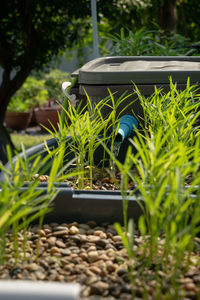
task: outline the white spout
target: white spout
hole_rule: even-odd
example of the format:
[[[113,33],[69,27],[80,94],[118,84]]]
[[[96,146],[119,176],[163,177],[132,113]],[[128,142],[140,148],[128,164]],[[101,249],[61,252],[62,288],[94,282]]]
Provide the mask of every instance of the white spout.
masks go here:
[[[63,82],[62,85],[62,90],[63,92],[70,101],[71,103],[75,101],[76,99],[76,95],[75,94],[69,95],[68,91],[67,93],[67,88],[71,86],[71,82]]]

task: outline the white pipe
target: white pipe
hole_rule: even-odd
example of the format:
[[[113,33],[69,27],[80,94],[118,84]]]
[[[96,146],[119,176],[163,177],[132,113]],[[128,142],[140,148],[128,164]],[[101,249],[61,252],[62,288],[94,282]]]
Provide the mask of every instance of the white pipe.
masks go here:
[[[0,280],[0,299],[3,300],[56,300],[75,300],[79,298],[80,289],[80,285],[73,283],[68,283],[37,281],[11,280]]]
[[[98,37],[97,20],[97,15],[96,0],[91,0],[91,10],[92,18],[93,34],[93,46],[94,58],[98,58],[99,56],[98,41]]]

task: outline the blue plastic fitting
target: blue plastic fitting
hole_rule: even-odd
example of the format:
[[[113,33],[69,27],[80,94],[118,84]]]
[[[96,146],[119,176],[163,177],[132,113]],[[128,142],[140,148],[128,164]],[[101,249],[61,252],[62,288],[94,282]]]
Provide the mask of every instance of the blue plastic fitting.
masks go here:
[[[130,115],[125,115],[120,118],[120,123],[119,127],[118,132],[115,139],[116,142],[122,142],[122,141],[130,136],[138,126],[138,122],[134,116]]]

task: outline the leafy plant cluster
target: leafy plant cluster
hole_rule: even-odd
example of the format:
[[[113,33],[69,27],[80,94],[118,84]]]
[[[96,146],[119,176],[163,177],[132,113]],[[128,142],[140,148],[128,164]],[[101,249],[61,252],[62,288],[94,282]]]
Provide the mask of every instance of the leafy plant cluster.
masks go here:
[[[11,226],[15,237],[19,229],[23,228],[25,232],[33,217],[40,217],[40,225],[53,198],[54,182],[73,176],[77,177],[79,189],[83,188],[84,181],[89,180],[91,187],[94,174],[94,163],[95,151],[99,145],[103,145],[105,152],[115,164],[121,175],[120,189],[123,197],[123,204],[124,226],[115,223],[116,230],[121,237],[128,254],[130,261],[128,269],[132,284],[133,296],[135,275],[138,271],[141,275],[147,268],[155,267],[155,282],[161,281],[164,288],[166,278],[159,278],[159,269],[166,270],[172,289],[164,292],[167,299],[179,299],[179,292],[177,278],[181,271],[181,265],[183,261],[186,269],[190,263],[190,257],[195,245],[194,239],[200,232],[199,216],[200,208],[200,120],[200,96],[199,89],[195,86],[191,86],[189,80],[185,90],[179,91],[171,80],[169,92],[165,93],[160,89],[155,89],[154,94],[147,98],[142,95],[135,85],[135,94],[139,99],[144,111],[144,126],[141,131],[137,131],[134,138],[129,140],[137,152],[134,156],[131,147],[127,151],[124,164],[120,163],[113,154],[113,147],[118,120],[116,116],[117,106],[128,96],[124,95],[115,103],[112,94],[94,106],[87,95],[88,105],[82,109],[80,107],[74,108],[70,106],[65,112],[65,120],[60,118],[60,126],[59,131],[49,131],[58,141],[58,149],[50,149],[46,143],[46,156],[28,157],[23,160],[19,156],[17,162],[13,164],[10,156],[11,171],[6,170],[2,165],[1,169],[6,175],[7,180],[1,184],[0,196],[1,202],[0,229],[2,246],[5,242],[5,235]],[[35,188],[39,182],[29,182],[30,192],[26,193],[20,190],[26,180],[30,180],[33,173],[45,172],[49,166],[51,162],[50,179],[48,185],[48,196],[39,195]],[[136,223],[127,217],[130,196],[134,196],[143,213]],[[135,252],[134,243],[135,227],[139,230],[143,243],[140,250],[140,257]],[[72,138],[68,151],[74,154],[72,161],[66,163],[65,137],[70,134]],[[163,295],[163,290],[156,284],[155,291],[155,298],[160,299]],[[101,110],[106,107],[112,111],[108,118],[103,117]],[[128,192],[128,184],[131,179],[136,185],[134,190]],[[17,259],[17,237],[15,239],[15,250]],[[114,173],[110,172],[114,180],[116,180]],[[160,237],[165,242],[160,244]],[[147,294],[143,294],[143,298],[147,298]],[[103,171],[106,165],[102,164]],[[108,135],[110,140],[108,145]],[[2,256],[4,252],[3,246]]]
[[[69,151],[73,153],[76,159],[76,167],[79,172],[77,182],[80,189],[84,189],[84,180],[89,181],[91,189],[92,188],[93,178],[93,172],[95,168],[94,157],[95,159],[95,152],[100,145],[109,143],[112,150],[113,149],[115,137],[117,133],[117,128],[119,121],[120,114],[123,114],[123,109],[118,115],[118,108],[122,102],[132,95],[126,95],[124,94],[115,101],[113,96],[110,91],[110,96],[102,100],[94,106],[87,94],[87,104],[83,106],[81,102],[78,107],[72,107],[69,102],[66,110],[62,105],[65,117],[64,115],[59,116],[60,121],[59,124],[59,131],[54,130],[46,129],[53,137],[58,139],[59,143],[63,142],[67,136],[71,136],[71,142],[68,140],[68,145]],[[105,165],[105,156],[106,154],[102,146],[103,155],[102,153],[102,169]],[[105,118],[105,110],[110,111],[109,115]],[[112,160],[109,160],[110,165]]]
[[[41,106],[46,103],[49,99],[53,98],[59,100],[61,100],[63,96],[61,89],[61,85],[63,81],[70,80],[70,74],[57,69],[53,69],[48,73],[38,73],[34,76],[29,76],[26,80],[23,85],[15,94],[11,99],[8,106],[8,111],[22,112],[26,112],[33,108]]]
[[[184,261],[186,269],[190,263],[190,256],[194,248],[194,238],[199,234],[200,230],[199,221],[200,203],[199,199],[200,195],[200,152],[199,117],[200,119],[199,89],[194,86],[190,86],[188,81],[187,88],[183,91],[178,91],[176,86],[171,83],[169,92],[165,94],[160,90],[155,90],[155,93],[148,99],[144,98],[136,87],[136,91],[145,113],[145,122],[144,133],[138,133],[131,142],[137,150],[137,154],[133,156],[130,150],[127,153],[125,164],[123,165],[116,161],[116,163],[121,172],[122,180],[121,186],[123,198],[124,218],[124,232],[120,224],[115,224],[116,229],[121,236],[128,253],[130,260],[136,259],[136,253],[134,253],[134,228],[137,226],[143,239],[147,236],[149,237],[143,246],[141,260],[141,268],[139,272],[154,264],[158,278],[158,272],[161,268],[170,274],[170,281],[172,285],[172,290],[167,292],[168,297],[179,297],[176,278],[180,272],[182,262]],[[133,220],[127,220],[128,203],[127,196],[127,185],[129,178],[135,182],[143,203],[139,202],[143,213],[137,224],[133,225]],[[131,264],[129,271],[133,282],[134,264]],[[159,298],[163,296],[162,291],[158,288],[155,296]],[[159,241],[162,236],[164,242],[163,247],[160,246]],[[137,172],[131,170],[134,165]]]
[[[161,30],[147,30],[144,26],[140,29],[135,31],[123,28],[121,28],[120,33],[116,33],[114,34],[110,33],[106,34],[103,39],[108,41],[107,43],[107,47],[108,48],[104,47],[104,51],[105,55],[122,56],[166,56],[189,55],[193,55],[197,53],[197,49],[192,48],[192,45],[189,39],[182,36],[178,34],[172,34],[168,36],[164,34]]]

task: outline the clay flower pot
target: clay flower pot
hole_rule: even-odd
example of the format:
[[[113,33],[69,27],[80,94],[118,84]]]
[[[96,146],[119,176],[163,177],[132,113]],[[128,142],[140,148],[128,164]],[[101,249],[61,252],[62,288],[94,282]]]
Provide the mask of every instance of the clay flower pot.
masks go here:
[[[56,105],[52,107],[45,107],[37,108],[33,111],[35,111],[35,117],[38,124],[44,130],[45,130],[43,126],[44,126],[51,130],[53,129],[51,125],[52,124],[58,131],[58,122],[59,124],[58,112],[61,112],[61,107],[58,105]]]
[[[27,128],[29,126],[32,114],[31,112],[17,112],[7,111],[5,117],[4,122],[6,126],[6,127],[10,128],[14,130],[23,130]]]

